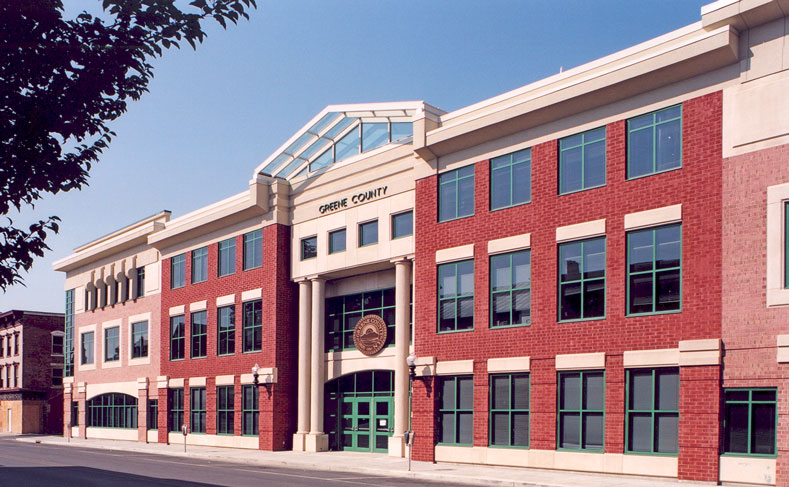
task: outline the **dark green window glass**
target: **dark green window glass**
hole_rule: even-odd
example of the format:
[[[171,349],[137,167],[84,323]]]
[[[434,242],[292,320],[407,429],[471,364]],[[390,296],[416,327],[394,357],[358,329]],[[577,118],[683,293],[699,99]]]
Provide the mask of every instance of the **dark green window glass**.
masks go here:
[[[74,362],[74,289],[65,291],[64,337],[64,376],[69,377],[73,376]],[[0,343],[0,356],[2,356],[2,348]],[[92,362],[92,346],[91,348],[91,364]]]
[[[339,230],[333,231],[329,233],[329,253],[331,254],[346,251],[346,229],[343,228]]]
[[[250,435],[257,436],[259,433],[259,397],[258,390],[252,385],[245,385],[242,390],[242,435]]]
[[[234,393],[233,386],[229,385],[230,386],[217,386],[216,390],[217,394],[217,434],[225,434],[232,435],[234,432]]]
[[[248,233],[243,235],[243,270],[247,270],[262,267],[262,228]]]
[[[530,250],[516,252],[492,256],[490,260],[491,272],[490,270],[491,298],[490,306],[491,312],[491,327],[494,328],[529,324],[531,313],[531,296],[530,292],[531,274]]]
[[[528,374],[496,374],[490,376],[490,416],[489,420],[490,430],[490,445],[504,447],[529,447],[530,421],[530,387]]]
[[[784,241],[785,245],[784,252],[784,287],[789,289],[789,201],[784,206],[784,214],[785,218],[784,225]]]
[[[317,257],[317,236],[301,239],[301,260],[305,260]]]
[[[628,136],[627,145],[627,178],[633,178],[663,172],[681,167],[682,161],[682,144],[681,140],[682,124],[682,105],[678,105],[629,119],[627,123]]]
[[[86,426],[93,427],[131,429],[137,429],[137,398],[132,396],[120,393],[107,393],[95,397],[87,401],[86,420]]]
[[[326,351],[355,350],[353,339],[354,328],[363,315],[376,315],[382,317],[387,325],[387,339],[384,346],[392,346],[395,342],[395,288],[369,291],[363,293],[327,298],[326,303]]]
[[[359,247],[375,244],[378,242],[378,220],[367,222],[359,225]]]
[[[629,232],[627,233],[628,253],[628,314],[660,313],[681,310],[681,226],[677,224]]]
[[[395,239],[411,235],[413,234],[413,211],[408,211],[392,215],[392,228],[391,232],[392,234],[391,238]]]
[[[132,323],[131,328],[131,336],[132,342],[131,359],[140,358],[148,356],[148,321],[141,321],[143,322]]]
[[[207,311],[191,312],[191,358],[199,358],[206,357],[207,353]]]
[[[605,386],[604,375],[603,371],[580,371],[576,372],[560,372],[558,379],[558,442],[559,448],[566,449],[602,451],[604,446]]]
[[[438,437],[439,444],[473,445],[473,376],[452,376],[450,377],[440,377],[438,382],[439,386]]]
[[[243,314],[243,352],[257,352],[262,350],[262,300],[255,301],[244,303]]]
[[[79,401],[71,401],[71,421],[70,426],[79,426]],[[0,378],[0,383],[2,380]]]
[[[190,386],[190,433],[206,433],[206,390],[204,387],[192,388]]]
[[[605,316],[605,275],[606,261],[605,238],[596,238],[592,239],[564,243],[559,246],[559,321],[598,318]]]
[[[234,238],[233,238],[218,242],[218,276],[220,277],[230,275],[235,273],[235,256],[236,242]]]
[[[438,265],[438,295],[439,299],[438,306],[438,332],[462,331],[474,329],[474,264],[473,259],[459,262]]]
[[[474,214],[474,165],[470,165],[465,167],[440,174],[438,179],[439,189],[439,222],[441,222],[463,217],[469,216]]]
[[[582,133],[560,139],[559,144],[559,193],[564,194],[588,189],[605,185],[606,173],[606,131],[605,126]]]
[[[120,327],[112,327],[104,330],[104,362],[117,361],[120,359],[119,353],[120,349]]]
[[[181,360],[185,358],[185,320],[184,315],[179,315],[170,317],[170,360]]]
[[[173,432],[180,432],[181,428],[184,423],[184,391],[181,387],[177,389],[168,389],[168,402],[169,406],[168,411],[168,431]]]
[[[135,299],[144,296],[145,292],[144,293],[145,285],[145,267],[139,267],[137,269],[136,292]]]
[[[191,283],[197,283],[202,282],[207,280],[208,268],[208,249],[205,247],[191,251],[192,260],[191,275]]]
[[[217,313],[218,341],[218,355],[232,355],[235,351],[235,306],[231,305],[218,308]]]
[[[147,430],[158,430],[158,399],[149,399],[147,406]]]
[[[80,365],[94,364],[94,332],[86,332],[81,335],[81,348]]]
[[[627,369],[626,452],[653,453],[678,453],[679,389],[679,370],[675,368],[660,368],[656,369]]]
[[[529,202],[531,198],[531,149],[527,149],[491,159],[490,163],[491,177],[491,210],[509,207]]]
[[[185,253],[171,257],[171,290],[185,286],[186,280]]]
[[[725,411],[724,416],[724,453],[741,455],[770,456],[776,456],[777,394],[777,389],[728,389],[724,390]]]

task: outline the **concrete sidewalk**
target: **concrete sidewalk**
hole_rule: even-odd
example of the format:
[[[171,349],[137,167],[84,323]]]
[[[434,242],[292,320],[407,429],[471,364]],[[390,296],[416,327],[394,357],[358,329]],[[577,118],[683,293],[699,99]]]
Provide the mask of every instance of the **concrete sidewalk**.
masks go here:
[[[424,481],[445,482],[460,485],[477,485],[527,487],[669,487],[686,486],[693,483],[667,479],[523,468],[455,464],[447,463],[412,462],[412,472],[407,472],[407,460],[380,454],[345,452],[306,453],[289,451],[277,452],[196,446],[189,445],[185,454],[182,445],[150,444],[123,441],[90,439],[86,440],[76,439],[67,440],[57,436],[20,436],[15,440],[32,443],[135,452],[263,466],[315,470],[353,472],[392,477],[406,477]]]

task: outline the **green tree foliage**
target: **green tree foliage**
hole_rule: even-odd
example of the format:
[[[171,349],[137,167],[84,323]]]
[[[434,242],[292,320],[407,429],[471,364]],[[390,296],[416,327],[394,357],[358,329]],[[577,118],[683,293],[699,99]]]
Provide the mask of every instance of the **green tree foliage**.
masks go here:
[[[55,216],[38,222],[26,229],[16,228],[8,215],[11,210],[22,210],[46,195],[79,188],[87,184],[88,172],[115,135],[107,124],[126,112],[128,100],[138,100],[146,91],[153,72],[152,59],[161,56],[164,50],[187,43],[193,48],[205,38],[203,22],[211,19],[226,28],[227,23],[249,18],[247,10],[256,7],[255,0],[194,0],[182,9],[172,0],[101,0],[104,13],[98,16],[83,12],[74,19],[65,19],[62,0],[0,0],[0,216],[5,217],[0,227],[0,290],[22,281],[21,272],[29,270],[35,257],[40,257],[48,248],[45,242],[48,232],[57,232],[59,219]]]

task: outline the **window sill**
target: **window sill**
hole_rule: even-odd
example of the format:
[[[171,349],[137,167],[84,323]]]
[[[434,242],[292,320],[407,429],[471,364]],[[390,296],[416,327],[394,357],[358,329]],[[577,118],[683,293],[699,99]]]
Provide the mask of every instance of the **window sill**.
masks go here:
[[[583,322],[598,321],[605,320],[606,316],[605,315],[601,317],[581,318],[575,319],[559,320],[558,319],[557,323],[572,323]]]
[[[626,451],[623,453],[627,455],[647,456],[651,456],[674,457],[678,457],[678,453],[674,453],[652,452],[642,452],[630,451]]]
[[[402,239],[413,236],[413,233],[398,236],[394,236],[389,240],[393,240],[391,241]]]
[[[472,217],[474,216],[474,212],[472,214],[460,216],[448,219],[442,220],[438,219],[437,223],[443,223],[460,220],[460,219]]]
[[[492,330],[505,329],[519,328],[530,327],[532,323],[527,323],[525,324],[513,324],[507,325],[491,326],[488,328]]]
[[[556,447],[556,451],[583,453],[601,454],[605,453],[605,449],[592,449],[574,448],[570,448]]]
[[[379,242],[375,242],[366,244],[361,244],[357,247],[360,248],[371,247],[371,246],[379,244],[377,243]]]
[[[627,176],[625,181],[630,181],[639,179],[660,174],[666,173],[682,169],[682,165],[680,161],[680,165],[676,167],[659,171],[654,172],[642,175],[634,176]],[[627,163],[629,164],[629,160]]]
[[[602,184],[600,185],[592,186],[579,189],[570,191],[563,192],[559,192],[558,195],[561,196],[572,194],[579,193],[590,190],[605,187],[606,185],[607,184]]]
[[[440,442],[436,443],[436,446],[444,446],[461,447],[465,447],[472,448],[473,444],[450,443],[443,442]]]
[[[226,357],[233,356],[236,354],[234,353],[225,353],[223,354],[217,354],[217,357]]]
[[[529,450],[530,448],[531,447],[527,446],[505,445],[488,445],[489,448],[500,449],[504,449],[523,450]]]
[[[248,271],[262,268],[262,264],[257,266],[247,268],[243,268],[242,271]]]
[[[437,334],[452,334],[457,333],[470,332],[474,331],[474,327],[469,329],[455,330],[448,330],[440,331],[442,330],[437,330]]]
[[[532,203],[532,199],[527,201],[523,202],[495,208],[490,208],[489,212],[493,212],[517,207],[526,205]]]
[[[661,311],[655,312],[633,313],[627,313],[625,317],[633,317],[650,316],[659,315],[674,314],[681,313],[682,309],[677,310]]]
[[[330,255],[335,255],[340,254],[346,252],[346,249],[342,249],[344,250],[331,251],[327,254]]]
[[[258,353],[262,352],[262,349],[258,350],[254,350],[241,352],[243,353],[241,354],[247,354]]]
[[[776,454],[759,454],[737,453],[727,453],[725,452],[720,454],[720,456],[725,457],[753,458],[765,458],[769,459],[772,458],[776,458],[779,456]]]

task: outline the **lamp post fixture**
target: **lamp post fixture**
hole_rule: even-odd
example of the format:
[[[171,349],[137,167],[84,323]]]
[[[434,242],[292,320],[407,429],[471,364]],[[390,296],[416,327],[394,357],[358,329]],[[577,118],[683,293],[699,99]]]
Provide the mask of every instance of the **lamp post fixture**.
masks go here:
[[[259,384],[259,372],[258,372],[260,368],[258,364],[256,362],[255,364],[250,371],[252,371],[253,379],[253,383],[256,389],[258,388]]]
[[[406,358],[406,362],[409,369],[409,401],[408,424],[408,431],[405,432],[405,440],[408,451],[408,471],[411,471],[411,454],[414,437],[414,433],[412,430],[412,412],[413,390],[413,383],[416,378],[416,374],[415,370],[416,366],[416,356],[412,353]]]

